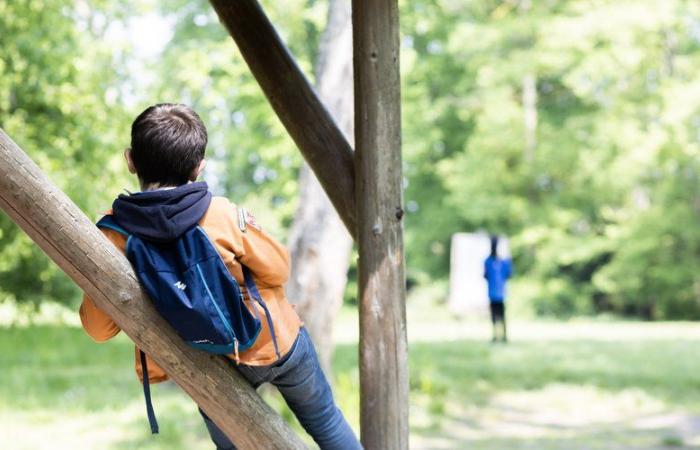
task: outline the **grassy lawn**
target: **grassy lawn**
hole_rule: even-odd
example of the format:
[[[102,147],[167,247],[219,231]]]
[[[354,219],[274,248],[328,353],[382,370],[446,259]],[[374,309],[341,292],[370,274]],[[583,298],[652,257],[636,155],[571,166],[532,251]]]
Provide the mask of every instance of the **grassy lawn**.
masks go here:
[[[700,448],[700,329],[693,323],[638,323],[609,321],[545,322],[513,322],[510,344],[497,346],[488,342],[489,326],[482,321],[460,321],[450,318],[441,308],[408,308],[411,385],[411,448],[424,449],[631,449]],[[133,372],[133,346],[124,336],[104,345],[93,344],[78,327],[63,325],[35,325],[19,327],[0,327],[0,449],[72,449],[95,448],[118,449],[205,449],[211,447],[193,402],[170,383],[154,387],[154,402],[162,433],[154,438],[149,434],[140,387]],[[345,310],[340,319],[334,378],[336,396],[352,424],[358,424],[358,383],[356,335],[352,311]],[[264,392],[268,400],[289,416],[274,393]]]

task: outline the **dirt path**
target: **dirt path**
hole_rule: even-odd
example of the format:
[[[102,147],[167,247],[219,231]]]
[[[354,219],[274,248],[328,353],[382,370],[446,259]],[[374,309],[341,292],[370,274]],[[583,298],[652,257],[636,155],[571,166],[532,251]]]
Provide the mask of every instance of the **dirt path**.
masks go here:
[[[411,447],[417,449],[465,449],[504,450],[517,449],[558,450],[599,449],[618,450],[700,449],[700,416],[683,411],[668,410],[662,403],[637,390],[607,391],[591,386],[562,385],[549,386],[540,390],[503,392],[492,398],[486,406],[450,408],[440,426],[440,431],[431,432],[428,425],[414,440]]]

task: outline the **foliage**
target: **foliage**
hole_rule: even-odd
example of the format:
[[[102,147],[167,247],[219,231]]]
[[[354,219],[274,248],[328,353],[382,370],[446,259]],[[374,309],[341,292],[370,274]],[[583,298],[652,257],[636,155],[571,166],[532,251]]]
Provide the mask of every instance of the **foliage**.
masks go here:
[[[700,62],[700,5],[686,0],[571,0],[534,2],[526,0],[419,0],[401,2],[403,127],[406,219],[406,249],[409,279],[413,284],[448,277],[449,243],[453,232],[486,230],[510,235],[519,276],[528,280],[528,299],[536,313],[562,316],[611,312],[648,318],[700,318],[700,190],[700,85],[694,70]],[[79,0],[52,0],[40,3],[29,1],[0,3],[0,124],[85,211],[95,217],[123,187],[135,188],[121,163],[120,148],[127,144],[129,119],[151,102],[169,101],[190,103],[202,115],[211,133],[206,176],[215,192],[253,209],[263,224],[277,236],[283,237],[294,213],[300,156],[268,104],[236,48],[206,0],[159,2],[148,0],[84,2]],[[77,291],[5,216],[0,217],[0,293],[21,301],[75,298]],[[320,30],[324,25],[327,3],[319,0],[294,0],[282,4],[266,1],[262,4],[311,81]],[[114,28],[133,31],[144,14],[166,22],[174,33],[162,53],[139,58],[139,49],[149,43],[114,40]],[[525,76],[536,78],[536,145],[532,154],[527,152],[523,94]],[[100,179],[101,189],[91,188]]]
[[[172,17],[176,24],[173,37],[162,57],[152,68],[168,82],[154,83],[155,98],[192,104],[208,126],[210,137],[208,152],[209,165],[205,175],[215,192],[253,209],[267,229],[281,238],[285,235],[296,205],[297,175],[301,157],[279,121],[229,35],[219,21],[208,0],[184,1],[181,6],[169,4],[162,7],[161,13]],[[325,23],[325,2],[295,0],[284,4],[268,3],[263,5],[281,36],[287,41],[299,64],[307,74],[311,74],[320,31]],[[296,14],[288,14],[289,9],[295,10]]]
[[[71,198],[92,217],[108,207],[103,189],[95,189],[97,183],[108,189],[123,179],[120,163],[121,151],[126,143],[121,132],[127,124],[123,109],[119,104],[120,85],[126,78],[113,54],[115,43],[98,42],[107,33],[108,21],[118,21],[128,7],[129,1],[119,5],[102,0],[91,4],[66,0],[0,2],[0,125]],[[70,302],[77,297],[77,290],[72,282],[3,214],[0,218],[0,297],[37,302],[46,298]]]
[[[447,245],[452,232],[482,229],[511,235],[519,275],[537,280],[540,287],[531,300],[538,313],[564,315],[610,311],[650,318],[700,318],[698,200],[699,129],[696,66],[700,59],[700,7],[684,1],[573,1],[545,2],[436,0],[404,3],[404,144],[409,185],[406,194],[409,211],[407,226],[409,267],[439,277],[448,271]],[[522,92],[524,75],[533,74],[537,80],[537,145],[533,159],[527,157]]]
[[[696,373],[699,369],[698,336],[691,324],[659,324],[619,322],[589,322],[572,324],[587,337],[572,340],[570,328],[555,323],[526,323],[527,340],[516,339],[506,346],[488,344],[488,323],[466,324],[450,320],[444,310],[412,310],[409,305],[409,330],[430,325],[434,333],[414,334],[409,347],[411,419],[411,448],[453,448],[512,449],[609,448],[611,444],[641,449],[660,448],[659,441],[673,435],[666,429],[670,420],[686,424],[695,417],[700,394]],[[133,345],[123,334],[103,346],[94,344],[79,327],[34,325],[27,327],[0,327],[0,435],[16,449],[43,448],[49,435],[53,448],[81,448],[92,445],[107,449],[211,449],[204,425],[193,402],[173,384],[152,385],[153,400],[162,433],[155,437],[149,433],[141,389],[133,370]],[[353,426],[357,427],[359,383],[356,342],[340,344],[334,356],[334,395]],[[287,418],[291,417],[278,396],[264,392],[267,401]],[[357,315],[347,310],[340,322],[344,329],[356,330],[356,325],[346,320]],[[465,337],[464,331],[481,326],[481,337]],[[623,338],[609,341],[600,337],[622,331]],[[523,429],[539,431],[520,435]]]

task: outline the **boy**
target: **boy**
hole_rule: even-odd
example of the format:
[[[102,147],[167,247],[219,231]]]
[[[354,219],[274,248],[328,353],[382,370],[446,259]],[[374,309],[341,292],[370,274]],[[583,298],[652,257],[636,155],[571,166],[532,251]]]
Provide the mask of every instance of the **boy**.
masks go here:
[[[491,249],[489,257],[484,261],[484,276],[487,280],[493,331],[493,342],[498,341],[497,326],[500,323],[502,327],[502,341],[507,343],[507,337],[505,313],[505,293],[506,283],[512,274],[512,264],[510,259],[503,259],[498,256],[498,236],[491,236]]]
[[[132,122],[131,145],[124,153],[129,172],[138,176],[142,192],[119,196],[114,202],[111,214],[121,227],[143,239],[163,242],[172,241],[197,224],[204,229],[232,276],[244,287],[241,262],[250,269],[271,316],[280,356],[276,355],[270,330],[265,320],[261,320],[262,330],[252,347],[228,358],[237,360],[236,368],[255,388],[268,381],[277,387],[302,425],[322,449],[354,449],[362,447],[334,402],[329,385],[321,369],[312,343],[299,318],[286,298],[283,286],[289,275],[289,262],[287,250],[259,227],[252,215],[221,197],[212,197],[205,182],[195,182],[205,166],[206,129],[198,115],[186,105],[160,104],[147,108]],[[79,311],[84,330],[97,342],[103,342],[115,336],[120,330],[111,318],[96,307],[86,295]],[[234,445],[200,409],[207,428],[217,449],[235,449]],[[156,383],[167,379],[168,375],[149,358],[147,364],[150,381]],[[121,233],[108,229],[101,231],[124,253],[127,240]],[[142,369],[137,348],[136,374],[142,379]],[[257,303],[246,302],[247,308],[258,308],[264,318],[264,312]]]

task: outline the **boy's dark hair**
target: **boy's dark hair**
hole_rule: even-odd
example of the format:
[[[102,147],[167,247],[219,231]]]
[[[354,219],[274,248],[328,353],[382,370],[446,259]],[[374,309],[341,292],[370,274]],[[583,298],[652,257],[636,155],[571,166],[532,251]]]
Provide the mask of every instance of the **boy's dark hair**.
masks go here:
[[[156,183],[163,186],[179,186],[191,181],[196,169],[204,157],[207,140],[207,131],[199,116],[188,105],[163,103],[148,107],[134,120],[131,130],[131,156],[138,176],[142,184]]]

